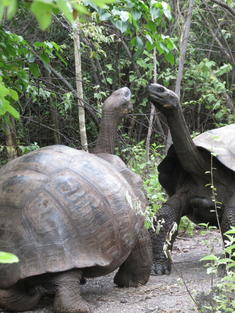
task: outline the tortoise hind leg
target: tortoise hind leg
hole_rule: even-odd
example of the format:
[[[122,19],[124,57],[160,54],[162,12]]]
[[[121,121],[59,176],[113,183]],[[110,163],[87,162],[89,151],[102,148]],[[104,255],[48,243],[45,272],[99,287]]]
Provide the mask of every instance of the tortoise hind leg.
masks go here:
[[[32,309],[36,306],[40,299],[42,294],[40,288],[32,288],[31,293],[25,290],[25,288],[23,284],[18,283],[12,287],[7,289],[0,289],[0,307],[11,311],[17,311],[15,312],[23,311],[27,311]]]
[[[54,302],[54,311],[57,313],[91,313],[91,312],[87,303],[85,300],[83,300],[80,294],[80,280],[82,280],[82,272],[79,270],[72,270],[67,272],[57,273],[53,280],[54,284],[55,282],[56,290]]]
[[[146,284],[149,278],[151,270],[152,262],[152,252],[150,239],[149,234],[147,230],[143,228],[140,232],[138,238],[136,245],[124,263],[120,267],[117,273],[114,278],[114,283],[121,287],[137,287],[140,285]]]

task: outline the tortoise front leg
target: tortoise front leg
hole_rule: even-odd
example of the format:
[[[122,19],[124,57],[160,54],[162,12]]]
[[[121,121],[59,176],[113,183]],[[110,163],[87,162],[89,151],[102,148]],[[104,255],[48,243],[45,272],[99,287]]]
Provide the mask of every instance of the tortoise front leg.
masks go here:
[[[56,288],[56,292],[54,302],[54,311],[57,313],[92,313],[86,301],[81,297],[80,292],[80,282],[82,279],[82,272],[79,270],[72,270],[67,272],[57,273],[53,280],[55,284]]]
[[[131,253],[126,260],[120,267],[117,273],[114,278],[114,283],[121,287],[136,287],[146,284],[149,278],[151,272],[152,258],[152,254],[150,237],[148,231],[144,228],[140,231],[137,242],[134,248]]]
[[[223,241],[228,240],[228,239],[224,234],[224,233],[230,229],[230,227],[235,227],[235,195],[233,195],[233,196],[230,200],[226,205],[223,211],[221,225],[221,230],[223,234]],[[233,249],[232,254],[235,252]],[[234,234],[233,236],[235,236]],[[228,256],[229,258],[229,255]]]
[[[157,214],[154,223],[154,230],[152,229],[149,230],[152,241],[153,257],[153,272],[157,275],[170,274],[171,268],[171,252],[174,241],[177,235],[179,222],[182,215],[183,201],[180,195],[175,194],[164,204]]]

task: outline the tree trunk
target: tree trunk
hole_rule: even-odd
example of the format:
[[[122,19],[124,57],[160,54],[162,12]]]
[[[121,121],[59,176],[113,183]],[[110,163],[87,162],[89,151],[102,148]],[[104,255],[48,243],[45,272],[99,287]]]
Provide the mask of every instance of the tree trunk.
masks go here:
[[[7,160],[11,160],[17,157],[16,140],[16,134],[15,123],[14,119],[10,117],[10,118],[5,120],[4,123],[4,130],[6,141],[6,148]]]
[[[178,96],[180,101],[181,80],[182,81],[184,65],[185,61],[186,52],[189,35],[189,30],[190,32],[192,14],[194,2],[194,0],[189,0],[189,5],[187,14],[182,33],[181,37],[180,46],[180,53],[178,71],[177,75],[175,88],[175,92]],[[172,140],[170,131],[168,128],[167,142],[166,140],[165,152],[167,152],[169,148],[172,143]]]
[[[59,125],[58,112],[55,106],[53,104],[51,99],[50,104],[50,108],[51,116],[53,131],[54,143],[56,144],[60,144],[61,142],[59,129]]]
[[[151,107],[149,123],[148,131],[146,141],[146,161],[149,162],[150,147],[150,143],[152,131],[153,125],[154,116],[156,111],[155,108],[155,107],[151,102]],[[157,81],[157,69],[156,54],[156,50],[154,47],[153,56],[153,66],[154,70],[153,77],[153,83],[156,83]]]
[[[86,151],[88,151],[88,147],[86,130],[85,117],[85,113],[83,97],[82,75],[81,65],[81,61],[80,40],[80,24],[78,19],[76,28],[74,31],[74,47],[75,63],[76,83],[78,101],[79,121],[80,136],[82,149]]]
[[[55,100],[53,96],[51,96],[49,100],[50,108],[51,119],[53,132],[54,144],[60,144],[61,142],[59,127],[58,111],[56,107],[53,102]],[[45,76],[48,75],[48,81],[51,86],[52,81],[51,80],[51,72],[47,70],[46,71]]]

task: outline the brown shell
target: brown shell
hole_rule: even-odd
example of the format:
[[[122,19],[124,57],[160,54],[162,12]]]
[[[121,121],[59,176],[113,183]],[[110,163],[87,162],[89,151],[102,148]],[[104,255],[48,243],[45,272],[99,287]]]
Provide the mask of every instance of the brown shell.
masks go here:
[[[221,163],[230,169],[235,171],[235,124],[231,124],[223,127],[207,131],[194,138],[194,143],[199,147],[201,147],[213,153]]]
[[[19,263],[8,265],[0,264],[0,288],[8,287],[20,279],[49,272],[65,271],[74,268],[93,268],[93,274],[98,275],[110,272],[122,264],[135,244],[138,232],[143,226],[143,217],[142,206],[138,198],[127,181],[111,164],[92,154],[63,146],[56,145],[43,148],[11,161],[0,169],[0,251],[7,251],[15,254],[21,259]]]

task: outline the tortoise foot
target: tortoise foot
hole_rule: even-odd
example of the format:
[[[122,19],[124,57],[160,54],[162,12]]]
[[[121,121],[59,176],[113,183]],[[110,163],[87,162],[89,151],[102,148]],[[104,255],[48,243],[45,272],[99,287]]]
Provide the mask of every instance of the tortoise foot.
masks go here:
[[[136,276],[136,275],[134,276],[126,272],[125,273],[120,271],[120,272],[117,273],[114,278],[114,283],[119,287],[137,287],[143,285],[147,282],[148,278],[148,277],[145,278]]]
[[[77,299],[72,299],[72,302],[64,301],[62,301],[62,299],[58,297],[56,297],[54,301],[54,312],[59,313],[92,313],[87,302],[86,301],[81,299],[81,297],[77,297]]]
[[[54,282],[56,287],[56,292],[54,300],[54,312],[59,313],[91,313],[90,309],[87,302],[81,297],[80,292],[80,283],[83,278],[82,272],[79,270],[73,270],[65,272],[57,273],[54,278]]]
[[[156,260],[153,262],[151,275],[169,275],[171,271],[171,262],[168,260]]]

